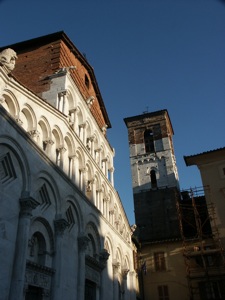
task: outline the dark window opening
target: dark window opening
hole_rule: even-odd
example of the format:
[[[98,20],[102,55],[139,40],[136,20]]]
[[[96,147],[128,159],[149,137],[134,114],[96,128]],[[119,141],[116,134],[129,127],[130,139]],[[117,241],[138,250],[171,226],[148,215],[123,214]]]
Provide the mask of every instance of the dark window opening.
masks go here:
[[[169,300],[169,295],[168,286],[164,285],[160,285],[162,286],[158,286],[158,290],[159,300]]]
[[[89,89],[90,84],[89,79],[87,75],[85,75],[85,84],[88,89]]]
[[[95,283],[91,281],[86,279],[85,282],[85,300],[96,300],[96,285]]]
[[[154,139],[153,132],[150,130],[146,130],[144,134],[144,138],[145,148],[146,153],[153,152],[155,152]]]
[[[28,289],[26,293],[25,300],[42,300],[43,298],[43,289],[39,287],[34,286],[30,286],[29,284]]]
[[[151,170],[150,174],[151,182],[151,187],[153,188],[157,188],[157,183],[156,174],[155,170]]]
[[[158,253],[154,253],[154,259],[155,267],[155,271],[164,271],[166,270],[166,266],[165,253],[163,252],[156,252]]]

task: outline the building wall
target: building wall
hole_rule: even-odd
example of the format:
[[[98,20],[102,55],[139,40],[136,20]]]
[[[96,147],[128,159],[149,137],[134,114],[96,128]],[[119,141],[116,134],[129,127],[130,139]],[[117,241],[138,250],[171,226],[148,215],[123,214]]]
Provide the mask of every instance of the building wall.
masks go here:
[[[160,299],[159,288],[164,289],[163,288],[168,290],[168,299],[182,299],[186,300],[190,299],[189,294],[186,277],[186,272],[182,252],[182,243],[178,241],[179,242],[170,242],[154,244],[150,244],[143,249],[141,253],[141,264],[146,263],[146,271],[142,270],[141,275],[141,279],[143,284],[145,300],[156,300]],[[165,269],[161,270],[157,270],[156,266],[155,255],[157,253],[164,253],[165,259]]]
[[[41,299],[89,299],[89,294],[94,293],[95,299],[135,299],[136,289],[136,281],[133,263],[133,252],[135,248],[131,241],[131,230],[120,199],[113,183],[113,160],[114,152],[106,138],[106,128],[102,129],[91,111],[91,104],[86,102],[76,83],[68,71],[52,77],[46,94],[49,98],[49,102],[41,98],[8,74],[4,67],[0,67],[0,94],[1,98],[0,115],[0,185],[1,205],[0,264],[4,273],[0,283],[2,299],[26,299],[33,299],[34,294]],[[68,91],[62,95],[61,91]]]

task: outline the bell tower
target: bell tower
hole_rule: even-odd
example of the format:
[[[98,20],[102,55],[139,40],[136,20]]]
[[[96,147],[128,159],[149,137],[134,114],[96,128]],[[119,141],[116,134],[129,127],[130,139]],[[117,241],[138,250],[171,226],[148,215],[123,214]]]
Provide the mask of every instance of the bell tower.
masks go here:
[[[135,215],[135,219],[137,227],[137,232],[140,242],[162,240],[179,237],[179,228],[176,207],[176,197],[179,192],[179,182],[177,169],[172,138],[174,133],[168,112],[164,110],[147,113],[141,115],[125,118],[124,121],[127,127],[128,131],[130,158]]]

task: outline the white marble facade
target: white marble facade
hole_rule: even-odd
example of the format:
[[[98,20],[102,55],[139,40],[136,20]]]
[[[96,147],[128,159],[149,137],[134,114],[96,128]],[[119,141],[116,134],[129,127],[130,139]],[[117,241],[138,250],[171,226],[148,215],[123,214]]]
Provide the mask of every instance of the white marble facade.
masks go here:
[[[114,151],[107,140],[103,130],[99,128],[89,109],[94,99],[85,102],[67,70],[62,74],[53,76],[50,90],[40,98],[11,77],[3,62],[0,67],[0,265],[1,273],[0,280],[1,300],[30,299],[76,300],[136,299],[136,275],[133,262],[134,245],[131,240],[131,230],[121,202],[113,183],[113,163]]]

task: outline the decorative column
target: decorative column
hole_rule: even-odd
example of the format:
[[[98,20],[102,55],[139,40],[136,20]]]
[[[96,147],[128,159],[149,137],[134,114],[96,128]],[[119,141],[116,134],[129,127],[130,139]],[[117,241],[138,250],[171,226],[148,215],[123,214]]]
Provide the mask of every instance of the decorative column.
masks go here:
[[[128,299],[128,297],[127,292],[128,294],[127,285],[127,274],[129,273],[129,269],[126,269],[126,268],[122,270],[122,274],[123,286],[123,298],[124,300]]]
[[[101,157],[101,148],[99,148],[95,150],[95,158],[96,162],[100,167]]]
[[[86,123],[83,123],[79,125],[79,136],[82,142],[85,143],[85,130],[84,130],[86,126]]]
[[[91,143],[91,154],[93,158],[94,156],[94,146],[95,136],[91,136],[90,138],[89,136],[89,139]]]
[[[84,299],[85,289],[85,252],[90,241],[90,240],[87,236],[83,235],[83,236],[78,237],[78,241],[79,257],[79,262],[78,269],[79,273],[78,280],[78,290],[77,299],[82,300]]]
[[[133,270],[132,272],[129,272],[130,282],[130,287],[129,285],[130,293],[130,299],[136,299],[135,286],[134,282],[136,274]]]
[[[57,149],[58,153],[59,157],[58,157],[56,162],[59,167],[63,169],[63,165],[64,153],[68,150],[64,147],[62,146],[58,148]]]
[[[80,173],[78,160],[78,156],[76,153],[74,156],[74,162],[75,178],[75,183],[79,188]]]
[[[110,173],[110,181],[112,185],[113,187],[114,185],[114,171],[115,171],[114,167],[112,167],[109,169]]]
[[[100,292],[99,299],[104,299],[105,291],[108,287],[107,286],[107,281],[108,277],[107,268],[106,269],[108,259],[110,255],[106,249],[103,249],[100,253],[99,258],[100,264],[101,262],[103,269],[102,267],[101,276],[101,283],[100,288],[99,286]]]
[[[17,235],[15,253],[12,277],[9,300],[20,299],[24,299],[24,287],[25,281],[26,261],[28,248],[29,234],[30,226],[30,222],[32,214],[32,210],[36,208],[40,204],[36,200],[29,196],[29,193],[24,193],[23,197],[20,200],[20,211],[17,231]]]
[[[94,206],[98,206],[96,204],[97,201],[96,196],[96,179],[95,176],[92,180],[92,193],[93,203],[96,205]]]
[[[62,101],[62,111],[65,115],[66,112],[65,111],[65,105],[66,99],[67,91],[63,91],[62,93],[61,91]]]
[[[52,291],[53,297],[52,299],[56,300],[60,300],[63,299],[63,248],[63,237],[65,229],[68,227],[69,223],[63,218],[58,218],[54,221],[55,233],[55,247],[54,266],[55,272]]]
[[[64,113],[65,113],[64,111],[65,107],[65,103],[66,97],[65,98],[67,91],[63,91],[59,93],[58,92],[58,97],[56,107],[58,110]]]
[[[118,292],[119,294],[118,285],[118,279],[119,271],[120,263],[118,262],[114,263],[113,264],[113,299],[118,299]]]
[[[68,174],[72,181],[75,182],[75,167],[76,155],[74,155],[76,154],[72,155],[69,157],[70,161],[69,164],[70,162],[69,170],[69,174]]]
[[[108,165],[107,164],[108,160],[109,159],[105,158],[102,160],[103,166],[103,172],[108,179]]]
[[[85,187],[86,189],[85,185],[86,179],[85,181],[86,177],[85,179],[86,175],[85,177],[86,173],[86,168],[84,167],[85,168],[81,168],[80,171],[80,186],[79,184],[80,189],[84,192],[82,193],[85,193]]]

